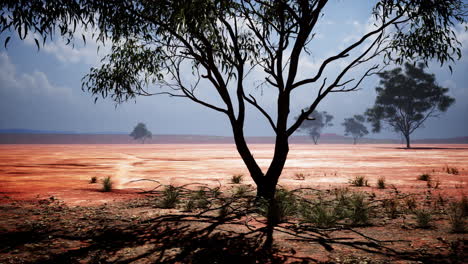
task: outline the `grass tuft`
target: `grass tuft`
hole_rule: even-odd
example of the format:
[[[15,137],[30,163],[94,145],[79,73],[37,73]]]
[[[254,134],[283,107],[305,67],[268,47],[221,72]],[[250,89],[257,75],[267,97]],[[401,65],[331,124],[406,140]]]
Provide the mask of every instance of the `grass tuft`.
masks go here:
[[[377,182],[377,188],[380,189],[385,189],[386,187],[385,181],[385,177],[380,177]]]
[[[306,176],[306,174],[302,173],[296,173],[294,177],[295,177],[295,180],[305,180]]]
[[[365,176],[355,176],[354,179],[351,179],[350,182],[353,186],[359,187],[368,186],[368,181]]]
[[[275,194],[275,198],[270,201],[263,199],[260,201],[259,208],[260,213],[266,217],[271,217],[270,221],[275,225],[285,221],[288,217],[292,216],[296,213],[298,209],[296,196],[291,192],[285,189],[278,189]]]
[[[431,178],[430,174],[425,173],[420,175],[416,178],[419,180],[424,181],[430,181],[431,179]]]
[[[180,199],[180,190],[176,187],[171,185],[167,185],[169,186],[166,186],[162,194],[162,198],[159,202],[159,207],[168,209],[171,208],[175,208],[175,207],[178,203]]]
[[[431,227],[432,216],[432,212],[424,209],[420,209],[414,211],[416,218],[417,227],[421,228],[426,229]]]
[[[112,179],[112,178],[108,176],[109,177],[104,178],[104,180],[102,182],[102,190],[105,192],[110,192],[112,189],[113,184]]]
[[[466,217],[467,219],[466,209],[466,205],[465,203],[464,205],[463,199],[460,201],[451,203],[449,209],[448,213],[449,217],[449,221],[451,226],[451,231],[454,233],[465,233],[468,231],[467,228],[466,222],[467,223]],[[466,196],[464,198],[466,203]]]
[[[369,204],[365,201],[365,197],[364,194],[360,193],[355,193],[350,197],[348,206],[349,212],[349,217],[351,221],[351,224],[355,226],[360,226],[367,225],[369,224],[370,216],[370,209]]]
[[[94,176],[92,178],[91,176],[90,183],[92,184],[97,183],[97,178],[98,177]]]
[[[459,170],[455,167],[450,167],[446,166],[445,171],[449,174],[457,175],[459,174]]]
[[[243,174],[235,174],[237,175],[233,175],[231,179],[231,183],[236,184],[240,184],[242,182],[243,178]]]

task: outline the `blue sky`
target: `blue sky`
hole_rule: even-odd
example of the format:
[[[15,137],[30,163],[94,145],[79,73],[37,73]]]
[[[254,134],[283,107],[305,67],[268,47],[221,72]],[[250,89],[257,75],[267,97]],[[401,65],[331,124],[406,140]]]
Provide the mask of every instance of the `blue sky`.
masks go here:
[[[231,130],[227,118],[223,115],[198,105],[186,99],[170,98],[166,96],[140,97],[135,100],[116,106],[110,99],[98,100],[96,105],[90,93],[81,91],[81,79],[92,66],[99,64],[100,57],[109,49],[104,46],[98,55],[95,43],[90,42],[85,46],[78,40],[74,48],[67,46],[58,36],[39,51],[31,38],[24,42],[13,36],[6,49],[2,46],[7,35],[0,35],[0,64],[0,129],[18,128],[40,130],[76,131],[80,132],[129,131],[139,122],[144,122],[154,134],[186,134],[231,135]],[[325,11],[316,32],[316,39],[309,45],[313,55],[307,56],[301,61],[301,73],[305,76],[316,69],[322,59],[335,53],[370,27],[370,1],[334,1]],[[463,58],[453,66],[453,74],[446,68],[432,63],[427,71],[435,74],[440,85],[450,88],[450,95],[456,98],[456,104],[437,119],[428,120],[425,125],[414,133],[414,138],[429,138],[468,136],[468,35],[461,25],[457,28],[459,40],[463,43]],[[362,113],[373,104],[375,97],[374,87],[379,83],[377,77],[370,77],[364,81],[359,92],[331,94],[319,105],[319,109],[327,111],[335,116],[334,126],[323,132],[342,134],[344,130],[341,124],[344,118]],[[272,131],[265,120],[253,110],[248,112],[245,134],[253,136],[272,135]],[[265,86],[264,90],[255,88],[263,73],[254,71],[248,81],[252,92],[267,110],[273,112],[275,99]],[[309,102],[311,87],[305,87],[298,90],[292,101],[292,116],[296,115]],[[216,101],[207,83],[202,83],[201,94]],[[386,131],[380,134],[369,136],[400,138],[394,132]],[[337,68],[332,67],[326,74],[332,74]]]

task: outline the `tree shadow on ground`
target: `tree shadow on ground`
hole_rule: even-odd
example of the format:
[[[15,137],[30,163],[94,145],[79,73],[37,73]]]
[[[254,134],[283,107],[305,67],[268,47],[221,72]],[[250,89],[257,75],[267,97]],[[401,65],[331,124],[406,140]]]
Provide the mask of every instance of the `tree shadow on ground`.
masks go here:
[[[255,226],[247,224],[244,218],[250,209],[240,206],[223,216],[208,215],[204,213],[220,210],[225,204],[219,207],[212,208],[196,214],[166,214],[142,221],[104,222],[100,219],[90,223],[91,228],[85,232],[70,232],[62,226],[45,226],[17,232],[0,232],[0,263],[3,263],[1,255],[19,248],[24,250],[26,244],[38,244],[41,248],[29,249],[29,257],[20,261],[5,261],[5,263],[115,263],[119,264],[132,263],[186,263],[190,264],[207,263],[229,264],[234,263],[248,264],[252,263],[320,263],[312,257],[298,257],[293,249],[274,247],[270,249],[263,248],[267,229],[261,219]],[[360,239],[351,239],[347,237],[330,237],[319,229],[311,227],[300,227],[296,224],[283,223],[276,227],[274,233],[283,235],[283,239],[309,245],[319,245],[325,254],[334,251],[338,247],[347,247],[356,255],[379,256],[386,260],[421,261],[425,263],[461,263],[463,258],[456,255],[443,256],[433,252],[422,253],[414,249],[397,250],[390,246],[397,241],[379,241],[351,228],[346,228],[347,231],[356,233]],[[82,245],[76,247],[53,251],[50,243],[51,237],[65,241],[73,241]],[[370,263],[385,263],[372,260]],[[80,221],[74,218],[75,224]]]

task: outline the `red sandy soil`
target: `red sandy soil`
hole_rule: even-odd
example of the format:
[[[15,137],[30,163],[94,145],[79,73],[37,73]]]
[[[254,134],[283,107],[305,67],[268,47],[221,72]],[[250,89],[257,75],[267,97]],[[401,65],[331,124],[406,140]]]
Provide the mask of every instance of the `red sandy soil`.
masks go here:
[[[373,211],[370,225],[356,226],[343,224],[327,229],[319,229],[295,217],[275,227],[274,236],[275,253],[264,258],[258,253],[259,237],[265,228],[265,219],[255,211],[247,213],[245,199],[231,194],[236,185],[230,183],[233,174],[245,174],[244,184],[254,185],[233,145],[211,145],[0,145],[0,263],[216,263],[263,263],[466,263],[467,234],[451,232],[449,203],[466,195],[468,176],[468,145],[416,145],[414,149],[403,149],[398,145],[292,145],[287,163],[279,184],[289,189],[309,188],[312,203],[323,197],[334,198],[333,189],[347,186],[351,193],[364,191]],[[183,203],[174,209],[160,209],[157,204],[162,195],[139,195],[142,189],[149,190],[159,185],[154,182],[135,181],[141,179],[152,179],[164,185],[204,184],[212,187],[221,186],[224,192],[220,201],[212,204],[206,211],[187,212],[182,209]],[[404,202],[410,193],[416,194],[417,209],[432,210],[432,223],[430,228],[424,229],[417,225],[415,215]],[[254,156],[265,170],[269,164],[273,145],[252,145]],[[231,214],[239,214],[227,222],[221,222],[219,214],[221,201],[231,201],[234,205]],[[365,176],[369,181],[369,187],[351,187],[349,181],[356,176]],[[111,192],[102,192],[100,181],[106,177],[112,177],[115,189]],[[428,188],[427,183],[416,178],[427,172],[439,186]],[[394,217],[389,216],[389,207],[385,201],[398,201],[398,214]],[[381,191],[375,187],[378,177],[385,177],[388,188]],[[446,168],[456,168],[459,173],[448,173]],[[96,176],[99,182],[91,185],[90,178]],[[302,180],[296,176],[301,173],[306,177]]]
[[[0,145],[0,194],[16,199],[29,199],[54,197],[68,204],[79,205],[95,204],[135,197],[137,191],[150,189],[158,185],[153,182],[131,182],[140,179],[152,179],[164,184],[180,185],[198,183],[214,186],[229,184],[232,174],[244,174],[245,183],[253,184],[246,169],[233,145],[191,145],[162,145]],[[426,182],[416,180],[417,176],[427,173],[440,182],[440,192],[453,197],[460,197],[468,189],[468,145],[415,145],[414,149],[402,149],[400,145],[291,145],[289,156],[279,184],[288,188],[304,187],[325,189],[349,185],[349,180],[356,176],[362,175],[368,177],[370,186],[375,186],[378,177],[385,177],[388,186],[393,185],[404,192],[418,192],[426,190]],[[260,144],[251,146],[255,157],[264,170],[268,167],[272,154],[273,145]],[[108,176],[112,177],[116,191],[109,193],[100,192],[101,184],[89,184],[90,180],[94,175],[99,181]],[[447,174],[445,167],[458,168],[459,175]],[[297,180],[295,176],[298,172],[305,174],[305,180]]]

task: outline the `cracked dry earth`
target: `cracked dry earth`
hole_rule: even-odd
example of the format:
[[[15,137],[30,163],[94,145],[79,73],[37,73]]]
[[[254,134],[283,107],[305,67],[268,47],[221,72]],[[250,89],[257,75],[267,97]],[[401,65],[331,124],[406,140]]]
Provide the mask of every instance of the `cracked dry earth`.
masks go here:
[[[0,146],[0,263],[467,263],[466,252],[467,233],[453,233],[450,218],[450,205],[466,196],[468,172],[468,145],[422,146],[418,149],[405,150],[393,145],[367,145],[359,146],[337,145],[293,145],[279,185],[293,191],[297,202],[305,200],[311,203],[335,201],[339,193],[345,193],[349,199],[355,192],[363,194],[369,209],[369,221],[365,224],[352,224],[348,218],[339,219],[334,225],[324,228],[302,218],[299,208],[274,229],[274,249],[264,250],[262,246],[265,239],[265,219],[254,204],[252,183],[246,176],[241,184],[230,184],[232,174],[247,174],[232,145],[53,145],[41,146],[33,145],[11,146]],[[207,204],[202,208],[186,210],[187,204],[194,196],[189,192],[202,188],[213,189],[221,185],[220,196],[207,196]],[[164,195],[164,185],[184,186],[178,203],[171,209],[161,209],[160,202]],[[263,167],[267,167],[271,145],[254,145],[254,153]],[[416,209],[430,211],[431,220],[428,228],[420,228],[415,213]],[[112,192],[101,192],[100,179],[111,175],[115,186]],[[367,177],[370,186],[354,187],[348,182],[356,176]],[[378,177],[385,177],[387,188],[378,190],[375,186]],[[432,184],[416,179],[420,174],[431,174]],[[89,179],[95,175],[99,183],[91,184]],[[239,194],[239,186],[245,186],[245,193]],[[456,168],[458,173],[448,172],[446,168]],[[143,178],[154,181],[136,181]]]

